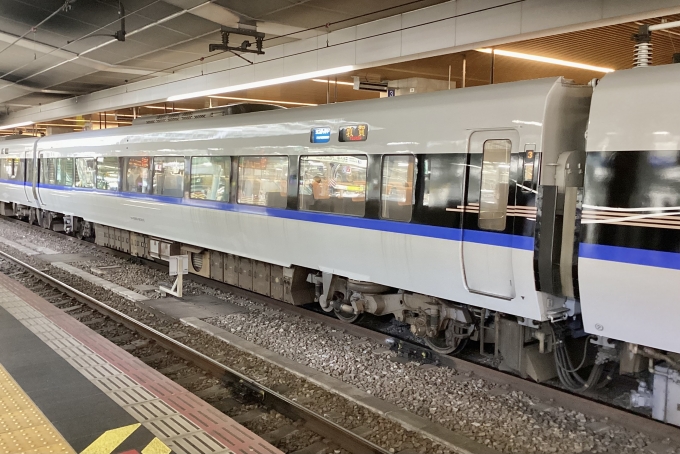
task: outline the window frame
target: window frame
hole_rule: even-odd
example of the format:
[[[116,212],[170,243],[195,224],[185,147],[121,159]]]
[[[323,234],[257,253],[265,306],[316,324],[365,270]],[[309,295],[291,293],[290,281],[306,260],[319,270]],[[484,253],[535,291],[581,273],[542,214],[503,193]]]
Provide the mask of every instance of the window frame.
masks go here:
[[[388,220],[398,222],[408,223],[412,222],[416,204],[416,186],[418,175],[418,165],[419,161],[417,155],[413,153],[404,153],[402,154],[387,154],[381,155],[380,164],[380,169],[379,192],[378,198],[379,206],[379,219],[384,220]],[[383,217],[383,185],[385,158],[396,157],[402,157],[402,155],[413,159],[413,170],[411,184],[412,182],[411,205],[411,213],[408,221],[396,219],[392,219],[388,217]]]
[[[200,155],[198,156],[190,156],[189,189],[189,199],[194,200],[204,200],[213,202],[230,203],[231,199],[232,174],[233,162],[233,156],[229,155]],[[224,200],[203,199],[192,197],[193,189],[192,181],[194,174],[194,159],[203,159],[205,158],[210,159],[223,159],[228,166],[228,170],[225,174],[228,179],[228,183],[225,187],[226,199]],[[237,176],[238,174],[238,164],[237,167]],[[236,191],[238,193],[238,186]],[[289,169],[290,171],[290,164]]]
[[[49,180],[50,180],[48,172],[50,167],[48,164],[47,160],[52,158],[43,157],[39,157],[39,182],[43,185],[47,184],[50,185]],[[55,169],[55,182],[56,180],[56,167]]]
[[[242,175],[240,171],[242,167],[241,162],[242,159],[260,159],[264,158],[268,159],[275,158],[285,159],[286,163],[286,202],[287,200],[288,189],[289,184],[288,180],[290,175],[290,159],[288,155],[238,155],[236,161],[237,161],[236,172],[237,176],[236,185],[236,193],[235,200],[238,205],[255,206],[266,208],[287,209],[287,203],[282,207],[276,206],[262,205],[253,203],[241,202],[240,200],[241,185],[240,187]]]
[[[122,192],[122,178],[124,167],[124,161],[121,160],[125,158],[114,156],[98,156],[94,158],[95,160],[95,184],[93,189],[100,191]],[[117,188],[116,190],[104,188],[99,188],[100,176],[100,163],[99,159],[101,159],[103,163],[106,158],[110,159],[114,159],[118,161],[117,170]]]
[[[180,198],[184,198],[184,180],[186,173],[186,157],[184,156],[156,155],[150,157],[150,190],[146,193],[149,194],[156,195],[161,197]],[[175,161],[182,161],[183,165],[182,173],[181,186],[181,195],[176,196],[174,195],[160,194],[156,192],[156,166],[155,166],[157,157],[163,160],[167,159]]]
[[[58,160],[55,166],[55,185],[63,187],[73,187],[75,179],[75,162],[73,157],[58,157],[57,160]],[[68,173],[64,174],[63,162],[66,161],[70,166],[70,171],[71,181],[70,185],[63,182],[59,183],[59,180],[65,176],[68,176]]]
[[[73,182],[72,187],[79,189],[97,189],[97,157],[91,156],[86,157],[73,157]],[[92,160],[94,163],[94,170],[93,175],[92,186],[84,187],[86,186],[76,186],[76,180],[82,181],[78,175],[78,169],[77,162],[80,160]]]
[[[145,155],[140,156],[134,155],[136,156],[127,156],[123,157],[123,162],[122,171],[119,169],[119,176],[121,176],[124,184],[120,185],[122,191],[120,192],[147,195],[152,195],[153,173],[153,157]],[[147,192],[141,192],[133,191],[128,188],[128,181],[129,163],[131,159],[136,160],[148,159],[148,164],[147,168],[148,172],[147,179]]]
[[[330,214],[342,216],[348,216],[358,218],[366,218],[366,209],[369,202],[369,185],[368,181],[369,177],[369,171],[370,159],[368,153],[342,153],[340,154],[310,154],[300,155],[298,158],[297,202],[298,210],[303,212],[320,213]],[[315,159],[320,157],[351,157],[364,159],[366,161],[365,174],[364,189],[363,193],[364,197],[363,214],[358,214],[344,213],[330,211],[312,210],[308,208],[302,208],[302,194],[300,190],[301,185],[304,181],[304,175],[302,171],[302,161],[308,159]]]
[[[479,212],[477,223],[478,228],[485,231],[498,232],[504,232],[507,228],[508,211],[510,191],[510,170],[512,159],[513,141],[508,138],[491,138],[484,140],[482,147],[482,160],[480,172]],[[508,158],[506,164],[508,167],[505,197],[503,201],[504,206],[503,215],[503,225],[502,229],[485,227],[482,226],[482,192],[484,189],[484,173],[486,146],[487,142],[506,142],[510,144],[507,154]]]
[[[19,180],[19,177],[24,175],[19,175],[19,171],[23,172],[22,158],[12,157],[1,158],[1,163],[2,169],[0,177],[5,180],[10,181],[15,181]],[[12,170],[11,174],[7,172],[7,165],[11,163]]]

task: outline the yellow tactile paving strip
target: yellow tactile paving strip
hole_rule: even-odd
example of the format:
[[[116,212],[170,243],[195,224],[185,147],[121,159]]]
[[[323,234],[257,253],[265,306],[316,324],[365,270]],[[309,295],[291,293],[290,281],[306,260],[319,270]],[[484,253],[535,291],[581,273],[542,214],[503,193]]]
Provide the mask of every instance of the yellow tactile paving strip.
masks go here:
[[[74,454],[76,453],[6,370],[0,364],[0,454],[64,453]]]

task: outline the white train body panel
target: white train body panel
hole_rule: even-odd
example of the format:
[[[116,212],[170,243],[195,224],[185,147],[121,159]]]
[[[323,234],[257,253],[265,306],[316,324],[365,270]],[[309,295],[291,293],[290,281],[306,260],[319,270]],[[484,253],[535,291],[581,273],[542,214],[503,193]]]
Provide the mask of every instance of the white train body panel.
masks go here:
[[[677,332],[680,318],[680,191],[680,65],[668,65],[622,71],[606,75],[594,91],[588,131],[585,197],[583,212],[583,231],[578,273],[584,325],[587,332],[680,353],[680,336]]]
[[[365,281],[369,281],[532,319],[545,320],[549,296],[535,290],[533,263],[533,237],[469,231],[458,225],[442,227],[225,203],[202,204],[186,197],[182,199],[74,188],[41,187],[38,192],[41,209],[76,215],[93,222],[281,265],[298,265]],[[38,140],[37,157],[161,156],[367,154],[479,154],[481,150],[470,150],[470,137],[473,132],[496,131],[497,137],[514,137],[512,156],[528,147],[543,155],[543,167],[555,162],[560,152],[583,146],[583,135],[574,135],[571,130],[585,127],[590,89],[564,83],[557,78],[404,97],[241,115],[225,118],[128,127],[105,131],[52,136]],[[369,136],[366,142],[310,144],[310,129],[329,126],[336,137],[340,126],[359,123],[369,124]],[[495,283],[476,292],[468,289],[468,282],[482,287],[485,279]],[[550,183],[555,175],[541,169],[541,178]],[[512,293],[504,299],[488,295],[498,291]],[[452,177],[451,184],[461,186],[465,183]],[[461,249],[462,239],[466,243],[465,255]],[[380,183],[369,178],[367,185]]]

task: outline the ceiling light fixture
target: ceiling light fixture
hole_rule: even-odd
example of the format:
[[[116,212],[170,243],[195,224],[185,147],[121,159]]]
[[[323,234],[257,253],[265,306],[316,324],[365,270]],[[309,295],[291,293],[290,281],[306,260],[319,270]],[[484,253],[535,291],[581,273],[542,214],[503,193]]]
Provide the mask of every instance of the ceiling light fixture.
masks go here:
[[[316,78],[352,71],[355,66],[349,65],[329,69],[298,74],[259,81],[206,90],[171,96],[166,99],[170,102],[199,97],[215,95],[250,89],[276,85],[290,82]]]
[[[74,128],[79,126],[77,125],[66,124],[52,123],[38,123],[40,124],[36,124],[36,128],[39,129],[44,129],[44,127],[52,126],[53,127],[57,127]]]
[[[355,84],[352,82],[348,82],[338,81],[319,79],[312,79],[312,81],[317,82],[334,84],[352,86]]]
[[[545,63],[582,69],[599,72],[609,73],[616,71],[611,68],[600,67],[586,64],[557,59],[516,52],[497,49],[483,48],[480,49],[475,49],[479,52],[488,53],[492,53],[498,55],[534,61]]]
[[[282,101],[259,99],[243,98],[235,97],[213,96],[209,96],[210,98],[217,99],[231,100],[251,102],[273,103],[278,104],[284,104],[302,106],[316,106],[319,104],[310,103],[292,102],[286,101]]]
[[[65,118],[60,121],[77,122],[85,122],[98,123],[98,120],[82,120],[69,118]],[[132,122],[131,121],[121,120],[106,120],[107,123],[126,124],[132,124]]]
[[[169,110],[173,110],[173,109],[168,109],[167,107],[159,106],[153,106],[147,105],[149,106],[139,106],[142,108],[154,109]],[[174,107],[174,111],[193,111],[197,109],[181,108],[175,108]],[[170,112],[165,112],[168,113],[177,113],[176,112]]]
[[[23,122],[7,125],[0,126],[0,130],[10,129],[15,128],[32,125],[35,122],[31,121],[27,121]]]

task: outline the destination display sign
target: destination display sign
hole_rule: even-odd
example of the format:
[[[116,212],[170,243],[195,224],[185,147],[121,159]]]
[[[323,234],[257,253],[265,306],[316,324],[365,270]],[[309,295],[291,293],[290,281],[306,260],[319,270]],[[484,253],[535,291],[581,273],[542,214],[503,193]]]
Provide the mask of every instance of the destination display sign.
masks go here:
[[[339,137],[339,141],[343,142],[366,141],[368,133],[368,124],[358,124],[360,125],[348,126],[340,128]]]
[[[327,127],[321,127],[317,128],[312,128],[310,136],[310,143],[328,143],[330,140],[331,132],[331,128]]]

